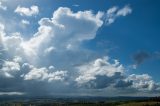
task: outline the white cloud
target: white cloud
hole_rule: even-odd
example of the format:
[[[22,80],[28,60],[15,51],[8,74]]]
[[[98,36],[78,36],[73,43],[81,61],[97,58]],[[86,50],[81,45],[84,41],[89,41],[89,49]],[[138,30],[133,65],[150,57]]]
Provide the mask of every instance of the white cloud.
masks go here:
[[[118,9],[119,8],[115,6],[107,10],[107,15],[113,15],[113,13],[115,13]]]
[[[132,9],[128,6],[124,6],[123,8],[119,9],[117,9],[119,8],[115,6],[107,10],[107,12],[105,16],[105,23],[108,25],[112,24],[117,18],[123,16],[127,16],[127,15],[132,13]]]
[[[49,66],[49,68],[48,69],[52,71],[53,70],[56,68],[53,66]]]
[[[21,20],[21,23],[25,25],[29,25],[31,23],[27,20]]]
[[[90,40],[95,38],[97,30],[101,27],[103,23],[102,18],[104,14],[103,12],[98,12],[97,14],[93,14],[92,11],[82,11],[74,12],[69,9],[71,8],[63,7],[59,7],[58,9],[54,11],[53,16],[51,19],[47,18],[43,18],[39,21],[40,27],[38,28],[38,32],[33,35],[34,36],[29,39],[31,40],[25,40],[20,36],[15,35],[9,36],[4,36],[2,37],[4,46],[6,48],[14,54],[14,53],[22,56],[26,56],[26,58],[34,60],[36,58],[40,58],[38,57],[42,54],[41,50],[47,53],[53,51],[53,48],[59,51],[77,49],[79,46],[79,44],[86,40]],[[37,9],[30,9],[19,6],[18,6],[16,10],[14,11],[22,13],[21,14],[21,15],[27,13],[27,14],[32,10],[31,14],[35,13],[33,11]],[[109,11],[108,9],[108,14],[113,12],[116,11],[116,8]],[[28,21],[22,19],[22,23],[27,24],[28,24]],[[3,35],[5,35],[4,31],[3,30]],[[22,8],[22,11],[19,10]],[[31,6],[35,8],[37,7]]]
[[[2,42],[3,45],[5,49],[7,49],[9,53],[13,53],[10,55],[16,55],[14,54],[20,55],[16,53],[20,52],[24,52],[23,51],[21,48],[21,43],[23,42],[23,38],[18,34],[20,33],[13,33],[12,36],[1,36]]]
[[[15,73],[18,71],[20,71],[20,64],[18,62],[12,61],[4,61],[4,62],[1,69],[0,70],[1,71],[0,74],[1,75],[8,78],[13,78]]]
[[[79,87],[84,86],[88,88],[93,88],[100,89],[109,87],[113,87],[117,89],[120,88],[122,88],[126,90],[132,91],[133,89],[139,91],[143,91],[143,92],[147,91],[152,92],[160,91],[160,84],[159,84],[154,81],[153,81],[152,77],[147,74],[137,75],[135,74],[127,75],[125,70],[124,68],[116,59],[114,63],[112,63],[110,62],[108,57],[104,57],[106,58],[102,58],[96,59],[96,60],[80,66],[78,67],[79,73],[79,75],[75,80],[77,83]]]
[[[23,61],[21,57],[17,56],[16,55],[13,59],[13,61],[19,63]]]
[[[0,92],[1,97],[3,95],[13,96],[14,95],[25,95],[25,93],[21,92]]]
[[[34,6],[32,6],[29,8],[19,6],[15,9],[15,13],[17,13],[21,15],[22,16],[30,16],[37,15],[39,13],[39,9],[38,6],[32,5]]]
[[[20,69],[20,65],[18,63],[10,61],[5,61],[4,65],[3,63],[3,67],[2,70],[4,71],[8,71],[6,72],[11,71],[19,71]]]
[[[0,43],[2,43],[2,37],[4,37],[6,35],[4,31],[5,28],[3,24],[0,23]]]
[[[52,52],[52,50],[53,52],[55,48],[52,46],[50,47],[46,49],[45,49],[44,53],[47,54]]]
[[[81,5],[75,4],[74,4],[71,6],[78,7]]]
[[[73,12],[68,8],[60,7],[53,13],[53,17],[51,19],[47,18],[43,18],[39,21],[40,27],[38,28],[38,32],[28,41],[22,43],[22,47],[23,47],[26,54],[29,55],[37,55],[37,54],[39,50],[43,50],[43,51],[47,48],[51,46],[58,50],[64,50],[69,48],[69,49],[73,48],[78,47],[79,43],[80,43],[85,40],[87,40],[94,39],[96,35],[98,28],[102,26],[103,22],[101,19],[103,13],[99,12],[96,14],[94,14],[90,11],[80,11],[75,13]],[[75,26],[76,24],[76,28]]]
[[[5,10],[7,10],[7,7],[1,4],[3,3],[0,1],[0,9]]]
[[[96,76],[102,76],[111,77],[115,75],[117,73],[123,74],[124,70],[123,66],[119,64],[119,63],[116,59],[114,64],[113,62],[113,64],[109,62],[109,58],[107,57],[104,58],[100,59],[102,58],[97,59],[94,61],[84,65],[78,67],[79,71],[79,75],[80,74],[76,79],[75,81],[77,81],[77,83],[81,85],[82,84],[86,83],[93,80],[96,80]]]
[[[117,11],[116,15],[119,16],[125,16],[131,13],[132,13],[132,9],[128,6],[126,6],[121,9]]]
[[[41,68],[37,68],[29,65],[30,66],[27,66],[31,68],[27,74],[23,75],[25,81],[26,80],[32,80],[43,81],[47,80],[48,82],[57,81],[63,81],[67,75],[67,71],[55,71],[50,69],[55,69],[53,67],[49,67],[49,69],[45,68],[46,67]]]
[[[78,45],[81,43],[86,40],[90,40],[95,38],[97,30],[102,26],[103,22],[102,18],[104,14],[103,12],[98,12],[97,14],[93,14],[92,11],[82,11],[74,12],[69,9],[71,8],[63,7],[59,7],[58,9],[54,11],[53,16],[51,19],[47,18],[43,18],[39,21],[40,27],[38,28],[38,32],[33,35],[34,36],[29,39],[31,40],[25,40],[20,36],[15,35],[9,36],[5,34],[4,30],[4,26],[1,25],[1,29],[0,30],[1,36],[0,40],[2,41],[5,48],[6,48],[13,53],[20,55],[24,55],[28,56],[25,58],[35,58],[39,56],[42,52],[39,51],[50,52],[54,49],[53,48],[56,50],[70,50],[75,49],[80,46]],[[33,15],[38,14],[39,10],[37,6],[31,6],[31,8],[27,8],[19,6],[18,6],[15,12],[19,13],[21,15],[25,15],[29,16]],[[117,6],[107,11],[108,16],[112,14],[113,12],[118,11],[117,13],[118,15],[116,16],[122,15],[126,15],[127,13],[128,12],[124,13],[121,11],[126,11],[128,7],[124,7],[124,9],[117,10]],[[20,21],[24,24],[29,24],[29,21],[25,20]],[[114,21],[114,19],[110,18],[111,21]]]
[[[129,75],[127,79],[128,80],[133,81],[133,83],[132,87],[138,90],[145,91],[145,90],[152,91],[160,90],[160,85],[159,84],[154,82],[152,79],[152,77],[147,74],[138,75],[134,74],[130,75]]]

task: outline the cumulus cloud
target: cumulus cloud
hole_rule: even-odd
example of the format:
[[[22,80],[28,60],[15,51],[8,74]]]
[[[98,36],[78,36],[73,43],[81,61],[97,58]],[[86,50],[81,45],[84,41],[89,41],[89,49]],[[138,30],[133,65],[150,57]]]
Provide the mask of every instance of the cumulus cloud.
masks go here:
[[[106,57],[104,58],[96,59],[96,60],[80,66],[78,67],[79,73],[79,75],[75,80],[77,83],[79,87],[93,88],[97,89],[101,89],[109,87],[111,88],[122,89],[122,88],[126,90],[127,91],[132,91],[155,92],[160,90],[160,84],[159,84],[154,81],[153,81],[152,77],[147,74],[137,75],[135,74],[127,75],[124,67],[123,67],[116,59],[114,63],[112,63],[108,60],[110,59]]]
[[[103,22],[101,18],[102,18],[103,14],[102,12],[98,12],[97,14],[93,14],[92,11],[82,11],[74,12],[70,10],[72,9],[65,7],[61,7],[54,11],[53,16],[51,19],[47,18],[43,18],[39,21],[39,25],[38,32],[33,35],[29,40],[26,40],[19,34],[6,35],[4,25],[1,25],[1,32],[0,30],[1,35],[1,39],[0,39],[2,44],[5,49],[8,49],[8,53],[13,53],[10,55],[19,55],[24,58],[28,59],[32,62],[35,58],[37,58],[45,52],[46,54],[49,52],[53,51],[53,47],[55,51],[64,51],[69,49],[73,49],[79,47],[79,44],[86,40],[90,40],[95,38],[97,30],[102,26]]]
[[[0,75],[8,78],[13,78],[14,76],[15,73],[16,75],[17,71],[20,71],[20,67],[19,60],[20,62],[20,57],[16,57],[11,61],[4,60],[4,62],[1,69],[0,70]]]
[[[13,59],[14,63],[15,62],[21,63],[23,61],[21,57],[17,56],[16,55]]]
[[[101,58],[94,60],[96,61],[91,62],[88,64],[83,65],[78,67],[79,73],[79,75],[75,80],[80,86],[89,82],[94,83],[95,88],[99,88],[98,84],[100,84],[104,85],[100,87],[106,87],[112,83],[117,79],[121,78],[123,73],[124,73],[124,68],[116,59],[115,62],[113,64],[109,62],[109,58],[107,57],[103,58]]]
[[[106,14],[105,15],[105,24],[109,25],[113,23],[117,18],[123,16],[127,16],[127,15],[132,13],[132,11],[131,7],[127,6],[124,6],[124,7],[120,9],[116,6],[113,7],[107,10]]]
[[[17,55],[21,55],[18,53],[22,51],[21,44],[23,41],[23,39],[20,35],[20,33],[13,33],[12,36],[1,36],[2,42],[1,42],[3,46],[4,49],[7,49],[8,53],[12,53],[10,55],[14,56]]]
[[[128,80],[122,79],[120,80],[118,80],[114,85],[115,88],[123,88],[124,89],[129,88],[133,85],[133,81],[132,80]]]
[[[127,80],[132,81],[133,82],[132,87],[138,90],[143,91],[155,91],[160,90],[160,85],[152,80],[152,77],[147,74],[138,75],[134,74],[132,74],[128,76]]]
[[[33,80],[42,81],[47,80],[48,82],[57,81],[62,81],[66,78],[64,77],[67,77],[67,71],[55,71],[51,69],[54,69],[53,66],[50,66],[49,69],[45,68],[46,67],[41,68],[37,68],[33,66],[28,64],[24,64],[23,66],[24,67],[22,68],[27,67],[31,70],[26,74],[20,76],[24,77],[24,80]]]
[[[37,15],[39,13],[39,9],[38,6],[33,5],[33,6],[30,7],[30,8],[18,6],[17,7],[14,12],[20,14],[22,16],[30,16]]]
[[[97,14],[93,14],[92,11],[82,11],[74,12],[70,10],[72,9],[65,7],[59,7],[58,9],[54,11],[53,16],[51,19],[47,18],[42,18],[39,22],[40,27],[38,28],[38,32],[33,35],[33,37],[26,41],[20,36],[7,36],[3,37],[3,40],[5,47],[11,49],[11,51],[15,51],[16,53],[23,52],[23,56],[24,55],[34,58],[32,57],[39,57],[40,53],[43,53],[39,51],[41,51],[48,52],[53,50],[53,48],[60,51],[65,50],[71,50],[76,48],[84,41],[94,39],[96,35],[97,30],[102,26],[103,22],[102,18],[105,14],[102,12],[97,12]],[[30,10],[34,10],[35,9],[30,9],[18,6],[16,10],[14,11],[19,12],[21,8],[22,8],[21,15],[25,13],[26,12],[27,14]],[[108,15],[109,13],[111,14],[114,9],[112,11],[108,9]],[[28,24],[28,21],[23,21],[23,23]],[[14,47],[18,47],[14,50],[13,49]],[[122,14],[120,11],[119,15]],[[51,48],[49,50],[49,47],[53,47]],[[17,43],[12,43],[15,42]]]
[[[40,27],[39,26],[38,31],[34,36],[34,37],[30,39],[30,40],[23,43],[22,46],[23,47],[26,54],[30,55],[32,54],[37,55],[37,53],[39,50],[43,51],[45,50],[47,46],[51,46],[55,48],[55,49],[58,48],[58,50],[70,49],[73,48],[78,47],[79,43],[83,42],[81,41],[89,40],[95,38],[97,30],[102,26],[103,22],[101,19],[102,15],[101,11],[96,14],[94,14],[90,11],[80,11],[75,13],[73,12],[68,8],[64,7],[60,7],[53,13],[53,17],[51,19],[47,18],[43,18],[39,21]],[[76,28],[75,26],[76,24]]]

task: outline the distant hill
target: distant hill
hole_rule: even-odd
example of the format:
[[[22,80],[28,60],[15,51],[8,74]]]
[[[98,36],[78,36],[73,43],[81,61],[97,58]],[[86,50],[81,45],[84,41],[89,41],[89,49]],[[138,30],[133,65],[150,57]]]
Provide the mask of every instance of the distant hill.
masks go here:
[[[46,100],[50,101],[65,102],[79,102],[77,101],[82,102],[110,102],[123,101],[144,100],[160,100],[160,97],[129,97],[125,96],[111,97],[102,97],[96,96],[98,97],[86,96],[80,96],[74,97],[76,96],[72,97],[74,96],[40,96],[36,97],[26,96],[9,96],[5,95],[7,96],[0,96],[0,101],[31,101]]]

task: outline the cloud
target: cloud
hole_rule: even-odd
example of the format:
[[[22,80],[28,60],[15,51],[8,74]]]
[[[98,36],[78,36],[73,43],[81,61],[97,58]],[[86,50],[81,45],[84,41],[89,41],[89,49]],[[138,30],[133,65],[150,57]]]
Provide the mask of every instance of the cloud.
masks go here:
[[[92,13],[92,11],[82,11],[74,12],[70,10],[72,9],[65,7],[61,7],[54,11],[53,16],[50,20],[50,18],[43,18],[39,21],[39,25],[38,32],[37,32],[28,40],[24,39],[21,34],[14,33],[11,35],[6,34],[4,25],[1,25],[1,43],[3,47],[3,48],[8,50],[8,54],[13,56],[18,55],[24,59],[22,60],[27,60],[31,63],[36,64],[35,62],[39,61],[41,62],[43,60],[37,60],[45,51],[47,55],[48,54],[50,53],[47,53],[53,51],[53,47],[55,52],[56,51],[65,51],[78,49],[80,44],[84,41],[93,39],[96,37],[96,33],[98,29],[102,26],[103,22],[101,18],[102,18],[103,13],[99,12],[95,14]],[[51,61],[48,56],[47,58]],[[77,27],[74,26],[76,25]]]
[[[7,7],[1,4],[3,3],[0,1],[0,9],[5,10],[7,10]]]
[[[21,33],[14,33],[10,36],[6,36],[1,35],[1,41],[3,42],[1,42],[4,49],[5,49],[9,52],[6,53],[10,53],[10,56],[11,54],[14,58],[15,55],[23,55],[19,53],[24,51],[23,50],[21,46],[22,41],[23,43],[23,39],[20,34]],[[5,33],[3,34],[5,35]]]
[[[21,57],[17,56],[16,55],[13,59],[14,62],[18,62],[19,63],[23,61]]]
[[[133,57],[134,64],[132,66],[133,69],[135,69],[140,65],[147,61],[152,60],[159,60],[160,58],[160,53],[158,51],[154,52],[150,52],[152,53],[145,51],[140,51],[136,52],[134,55],[133,53],[132,59]]]
[[[5,29],[4,25],[0,23],[0,36],[1,34],[0,39],[0,43],[2,43],[2,37],[5,36],[5,32],[4,29]]]
[[[56,71],[52,69],[54,69],[53,66],[50,66],[48,69],[44,67],[40,68],[37,68],[33,66],[26,63],[24,65],[23,63],[23,68],[25,68],[29,69],[29,72],[25,74],[24,74],[20,76],[24,78],[24,80],[32,80],[43,81],[47,80],[48,82],[57,81],[62,81],[66,78],[64,77],[67,77],[67,71]]]
[[[109,62],[109,58],[107,57],[103,57],[105,58],[100,59],[102,58],[97,59],[94,61],[84,65],[78,67],[79,73],[79,75],[75,80],[78,84],[80,86],[89,82],[96,84],[95,85],[94,89],[95,88],[100,88],[100,86],[102,87],[106,87],[111,84],[114,83],[115,80],[121,78],[124,71],[124,67],[116,60],[115,61],[113,64]],[[98,84],[102,84],[104,86],[99,85],[98,87]]]
[[[10,96],[15,95],[13,96],[18,95],[25,95],[25,93],[21,92],[0,92],[0,96],[2,96],[6,95]]]
[[[34,36],[29,39],[31,40],[25,40],[20,36],[7,36],[3,37],[2,36],[5,47],[10,49],[11,51],[19,54],[26,55],[26,58],[38,58],[41,54],[47,51],[47,48],[51,47],[58,51],[72,50],[78,48],[80,44],[84,41],[93,39],[96,37],[96,33],[98,29],[102,26],[103,22],[102,18],[104,14],[104,12],[98,12],[95,14],[92,13],[92,11],[82,11],[74,12],[70,10],[72,9],[65,7],[59,7],[58,9],[54,11],[53,16],[51,19],[47,18],[43,18],[39,21],[39,25],[38,32],[33,35]],[[32,10],[34,10],[35,9],[30,9],[18,6],[16,10],[14,11],[18,12],[21,8],[27,13]],[[28,21],[23,21],[23,23],[28,24]],[[17,42],[14,45],[13,44],[12,46],[13,42]],[[24,14],[22,11],[21,15]],[[109,12],[107,13],[113,13],[111,12],[113,11]],[[16,47],[14,51],[13,48]],[[44,51],[44,52],[40,52],[40,51]]]
[[[152,77],[147,74],[138,75],[134,74],[132,74],[128,76],[127,80],[132,81],[133,85],[132,83],[132,87],[138,90],[143,91],[159,91],[160,89],[160,85],[159,84],[154,82],[152,79]]]
[[[135,68],[144,62],[152,57],[152,55],[147,52],[143,51],[140,51],[138,52],[133,55],[133,59],[135,63],[134,66]]]
[[[50,47],[45,49],[44,52],[46,54],[53,52],[55,48],[52,46]]]
[[[38,6],[32,5],[34,6],[32,6],[29,8],[18,6],[17,7],[14,12],[20,14],[22,16],[30,16],[37,15],[39,13],[39,9]]]
[[[128,6],[127,6],[123,7],[123,8],[118,10],[116,14],[116,16],[125,16],[131,13],[132,13],[132,9]]]
[[[100,12],[99,12],[96,14],[94,14],[90,11],[80,11],[75,13],[73,12],[68,8],[64,7],[60,7],[53,13],[53,17],[51,19],[47,18],[43,18],[39,21],[40,27],[38,28],[38,32],[28,41],[22,43],[22,47],[23,47],[26,54],[29,55],[34,54],[32,55],[37,55],[37,54],[39,50],[43,51],[45,50],[47,46],[51,46],[55,48],[57,50],[61,50],[70,49],[78,47],[81,42],[86,40],[90,40],[95,38],[97,30],[102,26],[103,22],[101,19],[101,18],[103,14]],[[76,28],[75,26],[76,24]],[[84,26],[85,24],[85,28]]]
[[[1,55],[1,61],[0,65],[1,63],[0,69],[1,73],[0,71],[0,76],[11,78],[13,78],[16,73],[20,71],[20,63],[22,62],[22,58],[18,56],[14,56],[13,59],[11,56],[11,59],[5,59],[7,58],[3,57],[3,54],[7,51],[5,50],[4,50]]]
[[[152,77],[147,74],[137,75],[135,74],[127,75],[124,67],[123,67],[116,59],[114,63],[112,63],[108,60],[110,59],[106,57],[104,58],[96,59],[96,60],[80,66],[78,67],[79,73],[75,80],[77,83],[79,88],[80,87],[85,87],[91,89],[99,89],[110,88],[114,88],[118,90],[122,89],[122,88],[126,90],[126,92],[129,91],[137,92],[141,91],[146,92],[156,92],[160,90],[160,84],[159,84],[154,81],[153,81]]]
[[[78,7],[81,5],[75,4],[74,4],[71,6]]]
[[[125,89],[133,85],[133,81],[131,80],[127,80],[121,79],[123,80],[119,80],[115,83],[114,87],[117,88],[121,88]]]
[[[31,23],[29,21],[25,20],[21,20],[21,23],[25,25],[29,25]]]
[[[127,16],[127,15],[132,13],[132,11],[131,7],[127,6],[122,7],[124,8],[119,9],[119,8],[115,6],[111,8],[107,10],[107,11],[105,15],[105,23],[106,25],[110,25],[110,24],[114,23],[114,21],[118,18],[122,16]]]
[[[0,70],[0,74],[2,77],[13,78],[14,76],[17,72],[18,71],[20,71],[20,67],[19,60],[20,62],[20,57],[16,57],[12,60],[14,61],[10,61],[4,60],[4,62],[1,69]]]

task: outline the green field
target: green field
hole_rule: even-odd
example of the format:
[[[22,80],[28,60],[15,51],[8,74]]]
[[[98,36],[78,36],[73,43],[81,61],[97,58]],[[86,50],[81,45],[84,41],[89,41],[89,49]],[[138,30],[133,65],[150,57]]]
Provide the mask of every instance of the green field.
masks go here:
[[[129,103],[125,103],[117,106],[160,106],[160,102],[131,102]]]
[[[17,103],[19,102],[13,103],[15,102],[9,103],[0,104],[0,106],[160,106],[160,102],[150,101],[142,102],[136,101],[138,102],[134,101],[127,101],[125,102],[112,102],[106,103],[108,102],[104,103],[106,102],[102,103],[77,103],[79,102],[75,103],[42,103],[44,102],[38,103],[33,103],[35,102],[29,103],[21,103],[23,102],[19,103],[21,102]]]
[[[99,98],[93,98],[89,97],[87,98],[63,98],[41,99],[27,99],[7,100],[1,100],[0,102],[0,106],[160,106],[160,97],[152,97],[148,98],[142,97],[143,98],[133,97],[127,97],[109,98],[103,98],[97,97]]]

